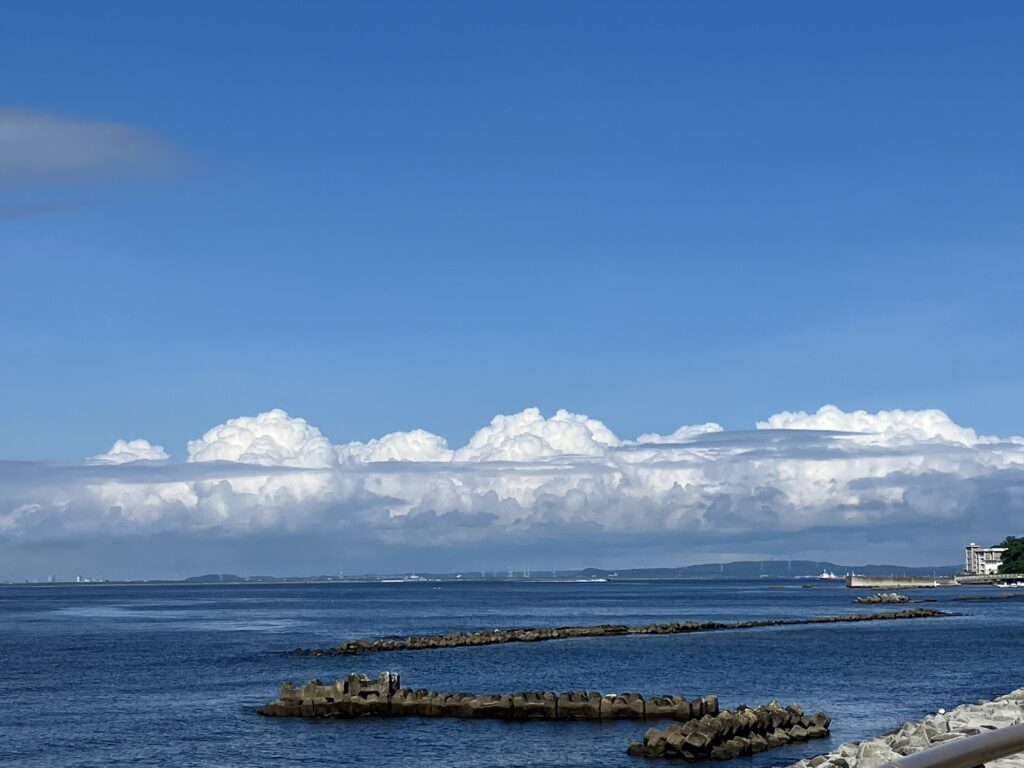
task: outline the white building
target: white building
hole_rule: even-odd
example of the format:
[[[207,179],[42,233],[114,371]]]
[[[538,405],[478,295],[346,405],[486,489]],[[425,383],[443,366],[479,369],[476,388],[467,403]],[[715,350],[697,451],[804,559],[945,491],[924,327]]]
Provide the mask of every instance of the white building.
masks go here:
[[[965,549],[965,573],[969,575],[988,575],[997,573],[1006,548],[1000,547],[983,548],[972,542]]]

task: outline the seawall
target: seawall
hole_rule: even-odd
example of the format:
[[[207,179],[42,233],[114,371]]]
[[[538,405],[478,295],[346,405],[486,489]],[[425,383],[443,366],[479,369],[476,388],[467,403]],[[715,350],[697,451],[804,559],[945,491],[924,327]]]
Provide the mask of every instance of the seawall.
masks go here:
[[[261,708],[259,714],[271,717],[336,718],[417,716],[424,717],[485,718],[508,720],[666,720],[685,721],[716,715],[720,712],[717,696],[706,696],[693,700],[677,695],[646,698],[638,693],[610,694],[588,691],[560,693],[538,691],[498,694],[444,693],[423,689],[402,688],[398,673],[384,672],[374,680],[355,673],[328,686],[315,679],[300,688],[285,682],[281,689],[279,699]]]
[[[916,588],[924,588],[942,586],[957,586],[958,582],[955,577],[947,576],[930,577],[897,575],[885,576],[866,576],[851,574],[846,577],[846,586],[853,588],[866,588],[880,590],[884,590]]]
[[[593,626],[495,629],[491,631],[458,632],[436,635],[351,640],[329,648],[295,649],[295,654],[322,655],[350,655],[362,653],[421,650],[486,645],[517,642],[534,642],[563,639],[631,635],[670,634],[836,623],[843,623],[945,617],[953,614],[933,609],[917,608],[895,611],[790,619],[755,620],[738,622],[691,621],[633,626],[621,625],[599,625]]]
[[[794,763],[788,768],[873,768],[939,744],[977,734],[984,730],[992,730],[1024,722],[1024,687],[992,700],[958,706],[948,712],[941,710],[918,721],[905,723],[895,732],[882,736],[842,745],[835,751]],[[1003,766],[1021,766],[1022,760],[1020,756],[989,762],[986,768],[999,768]]]

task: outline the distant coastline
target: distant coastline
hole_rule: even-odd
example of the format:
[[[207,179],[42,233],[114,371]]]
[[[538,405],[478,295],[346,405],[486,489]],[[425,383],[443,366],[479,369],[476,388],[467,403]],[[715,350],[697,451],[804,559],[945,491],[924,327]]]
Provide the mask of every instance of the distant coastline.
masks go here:
[[[418,572],[363,574],[348,576],[315,575],[303,576],[242,576],[227,573],[198,575],[180,579],[103,579],[40,581],[3,580],[0,584],[30,586],[176,585],[209,585],[366,583],[507,582],[513,581],[538,583],[551,582],[585,583],[603,581],[737,581],[764,580],[768,581],[815,580],[823,571],[843,575],[850,573],[871,576],[903,575],[908,576],[953,576],[961,569],[959,565],[909,566],[885,564],[849,565],[823,561],[799,560],[746,560],[724,563],[709,563],[669,568],[638,568],[616,569],[586,568],[579,570],[568,569],[539,572],[521,571],[504,572],[470,571],[443,573]]]

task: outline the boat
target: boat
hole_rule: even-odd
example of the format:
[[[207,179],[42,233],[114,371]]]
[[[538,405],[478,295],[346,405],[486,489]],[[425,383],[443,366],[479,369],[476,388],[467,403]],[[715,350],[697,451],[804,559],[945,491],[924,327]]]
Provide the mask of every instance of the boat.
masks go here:
[[[1002,582],[998,582],[993,584],[994,587],[1002,589],[1024,588],[1024,582],[1017,581],[1015,582],[1009,582],[1006,581]]]
[[[836,575],[835,573],[827,570],[823,570],[821,574],[816,578],[820,581],[844,581],[845,577]]]
[[[575,579],[575,582],[580,583],[603,583],[608,582],[608,579],[603,577],[595,577],[593,578],[581,578]]]

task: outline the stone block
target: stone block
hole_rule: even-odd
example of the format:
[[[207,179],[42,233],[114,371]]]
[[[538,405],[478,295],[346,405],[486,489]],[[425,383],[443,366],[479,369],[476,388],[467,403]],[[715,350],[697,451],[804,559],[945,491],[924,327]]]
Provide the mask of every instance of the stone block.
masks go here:
[[[553,720],[557,718],[557,697],[551,692],[524,692],[513,695],[513,718],[525,720],[534,719],[542,719]]]
[[[349,704],[352,717],[377,716],[377,717],[390,715],[388,699],[380,696],[375,692],[372,691],[349,696]]]
[[[709,695],[702,698],[703,706],[703,710],[702,714],[715,715],[719,714],[719,700],[717,695]]]
[[[508,719],[512,718],[512,695],[490,695],[478,697],[472,705],[473,716],[477,718]]]
[[[645,719],[650,720],[665,720],[676,719],[678,704],[672,697],[662,696],[647,699],[645,703]],[[689,713],[688,702],[686,708],[687,716]]]
[[[279,695],[280,701],[301,702],[302,698],[302,691],[289,682],[285,682],[281,687]]]

